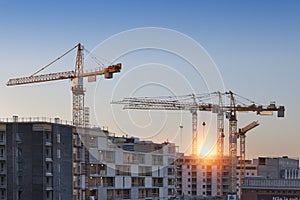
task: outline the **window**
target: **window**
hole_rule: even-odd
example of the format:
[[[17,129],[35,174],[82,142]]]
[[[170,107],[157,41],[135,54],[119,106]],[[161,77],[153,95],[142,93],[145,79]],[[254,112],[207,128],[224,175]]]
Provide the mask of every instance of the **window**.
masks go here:
[[[138,154],[138,163],[140,164],[144,164],[145,162],[145,155],[143,154]]]
[[[150,166],[139,166],[139,170],[138,168],[139,172],[139,176],[152,176],[152,167]]]
[[[1,174],[3,172],[5,172],[5,164],[6,163],[2,162],[0,164],[0,170]]]
[[[52,133],[48,131],[46,133],[46,140],[50,140],[51,142],[51,139]]]
[[[174,154],[176,151],[176,147],[174,146],[169,146],[168,149],[168,153],[170,154]]]
[[[157,187],[163,187],[163,178],[152,178],[152,186]]]
[[[138,155],[134,153],[130,153],[124,152],[123,155],[123,159],[124,163],[129,164],[135,164],[139,162],[138,159],[139,161],[139,155]]]
[[[46,171],[48,172],[52,172],[52,163],[48,162],[46,164]]]
[[[5,157],[5,151],[4,147],[0,147],[0,157],[3,158]]]
[[[46,191],[46,199],[48,200],[52,200],[52,191]]]
[[[60,133],[58,133],[57,136],[57,143],[60,143],[61,142]]]
[[[46,183],[48,187],[51,187],[52,185],[52,177],[47,176],[46,179]]]
[[[22,185],[23,183],[23,177],[22,176],[18,176],[18,185]]]
[[[60,163],[57,163],[57,168],[59,174],[61,172],[61,168]]]
[[[0,198],[2,199],[6,199],[6,194],[5,189],[0,189],[0,196],[1,194]]]
[[[61,158],[61,153],[60,149],[57,149],[57,158]]]
[[[5,186],[6,182],[5,183],[5,178],[6,177],[2,176],[0,178],[0,186]]]
[[[115,152],[111,151],[107,151],[99,150],[99,160],[101,161],[105,161],[109,163],[114,163],[115,161]]]
[[[5,142],[5,132],[1,131],[0,132],[0,142]]]
[[[46,157],[49,157],[47,158],[52,157],[52,151],[51,147],[46,147]]]
[[[116,175],[119,176],[117,175],[122,176],[130,176],[131,174],[131,169],[129,165],[116,165]]]
[[[163,165],[163,156],[159,155],[152,155],[152,165]]]

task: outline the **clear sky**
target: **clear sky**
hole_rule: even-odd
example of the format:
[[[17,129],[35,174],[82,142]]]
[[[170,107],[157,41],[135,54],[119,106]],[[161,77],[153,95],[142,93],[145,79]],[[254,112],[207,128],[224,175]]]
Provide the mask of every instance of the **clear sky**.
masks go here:
[[[87,49],[92,50],[105,40],[118,33],[136,28],[157,27],[172,29],[192,38],[204,48],[216,65],[224,84],[225,90],[232,90],[236,93],[267,105],[271,101],[276,101],[277,104],[286,106],[286,116],[283,120],[275,117],[259,117],[252,113],[239,116],[240,128],[253,120],[260,120],[260,126],[251,132],[247,138],[247,157],[288,155],[299,158],[300,151],[299,144],[300,138],[299,134],[300,92],[300,1],[258,1],[145,1],[118,1],[42,1],[0,1],[0,14],[1,74],[0,78],[1,108],[0,117],[23,116],[37,116],[58,117],[71,120],[71,82],[63,81],[37,85],[7,88],[5,84],[9,78],[29,75],[48,63],[79,42],[83,43]],[[197,93],[207,92],[202,79],[194,80],[193,71],[184,70],[178,65],[189,66],[185,62],[168,53],[143,50],[116,59],[124,64],[124,75],[120,74],[108,82],[100,80],[96,84],[88,86],[87,102],[96,114],[96,123],[101,126],[109,126],[109,130],[151,139],[151,129],[143,129],[146,125],[140,122],[137,129],[129,128],[130,133],[109,117],[113,113],[109,103],[112,98],[111,93],[119,81],[127,79],[123,87],[129,89],[132,80],[139,76],[140,82],[135,82],[142,86],[145,77],[150,78],[151,73],[158,72],[161,76],[166,77],[165,88],[160,91],[151,87],[147,94],[147,84],[139,95],[170,94],[168,83],[172,82],[174,88],[180,87],[180,94],[187,94],[193,91]],[[171,140],[183,145],[189,145],[190,125],[190,113],[185,112],[178,114],[163,113],[163,118],[176,118],[174,123],[167,124],[162,137],[153,138],[157,141]],[[47,73],[74,69],[74,52],[63,61],[50,68]],[[147,72],[135,70],[134,66],[147,65],[153,62],[174,67],[172,77],[168,77],[170,68],[151,64]],[[191,82],[183,86],[175,80],[183,77]],[[95,55],[108,60],[109,55]],[[128,94],[122,93],[124,97],[132,95],[133,89]],[[206,120],[206,116],[199,120],[199,125]],[[152,113],[153,120],[160,113]],[[210,134],[215,134],[214,129],[209,129]],[[184,127],[181,131],[178,127],[181,123]],[[183,141],[181,141],[179,134],[183,134]],[[100,97],[103,93],[111,96]],[[176,137],[171,136],[176,132]],[[115,50],[111,48],[107,52]],[[136,121],[141,119],[130,119]]]

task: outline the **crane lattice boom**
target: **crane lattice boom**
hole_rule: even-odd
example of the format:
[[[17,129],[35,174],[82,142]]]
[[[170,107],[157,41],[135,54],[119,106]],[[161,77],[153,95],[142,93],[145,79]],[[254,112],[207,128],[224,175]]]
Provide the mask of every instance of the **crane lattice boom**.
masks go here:
[[[80,74],[76,75],[75,71],[69,71],[52,73],[39,75],[30,76],[18,78],[9,79],[9,80],[6,85],[9,86],[21,85],[26,84],[34,83],[51,81],[69,79],[73,80],[75,78],[93,76],[105,74],[106,78],[111,78],[113,77],[109,74],[120,72],[121,68],[121,63],[117,64],[111,65],[106,68],[96,68],[92,71],[87,71]]]

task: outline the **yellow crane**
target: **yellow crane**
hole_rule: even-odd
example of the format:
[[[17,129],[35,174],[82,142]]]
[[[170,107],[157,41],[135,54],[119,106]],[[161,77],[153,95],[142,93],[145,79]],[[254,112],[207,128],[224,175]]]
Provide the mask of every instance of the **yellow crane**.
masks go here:
[[[104,75],[105,79],[109,79],[113,78],[113,74],[121,71],[121,63],[110,65],[106,67],[100,67],[93,69],[95,70],[84,71],[83,66],[84,60],[83,55],[84,47],[79,43],[74,47],[69,50],[59,57],[30,76],[9,79],[6,85],[11,86],[29,84],[35,83],[52,81],[68,79],[73,81],[72,91],[73,97],[73,108],[72,113],[73,121],[73,125],[82,127],[86,125],[84,117],[84,98],[85,90],[83,86],[83,78],[88,77],[100,75]],[[43,70],[62,58],[76,48],[77,48],[77,52],[75,70],[69,71],[58,72],[45,74],[38,74]]]
[[[230,195],[236,196],[237,188],[237,150],[237,141],[238,137],[237,124],[237,112],[255,112],[259,115],[273,115],[273,112],[277,112],[277,117],[284,117],[285,107],[283,106],[276,106],[274,102],[272,102],[266,106],[260,105],[249,99],[236,94],[231,91],[224,93],[230,100],[230,104],[227,106],[225,106],[226,111],[226,116],[229,120],[229,148],[230,170],[230,183],[229,187]],[[254,123],[248,127],[254,126],[258,126]],[[244,103],[243,100],[247,102],[248,103]],[[248,128],[246,127],[245,130]]]
[[[239,181],[240,179],[239,186],[240,187],[242,183],[242,179],[246,176],[246,133],[259,125],[258,121],[254,121],[244,127],[239,129],[238,134],[237,132],[237,137],[240,141],[240,172],[239,174],[240,176]]]

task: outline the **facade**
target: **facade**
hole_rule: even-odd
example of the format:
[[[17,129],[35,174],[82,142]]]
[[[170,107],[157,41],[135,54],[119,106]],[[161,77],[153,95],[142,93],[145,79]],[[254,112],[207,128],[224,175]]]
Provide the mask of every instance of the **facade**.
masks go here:
[[[26,199],[65,200],[71,199],[75,200],[130,199],[168,199],[177,198],[188,199],[192,198],[196,199],[225,198],[229,191],[229,180],[230,174],[229,157],[225,156],[221,159],[215,156],[210,156],[203,158],[196,156],[187,156],[178,153],[175,144],[167,142],[161,143],[156,143],[149,141],[141,141],[137,138],[129,137],[117,137],[104,130],[97,128],[77,128],[58,119],[32,118],[26,119],[15,117],[11,120],[0,120],[0,200]],[[243,200],[268,199],[300,199],[300,185],[299,160],[286,157],[276,158],[261,157],[252,161],[246,161],[245,174],[241,174],[243,170],[239,164],[237,168],[237,193]]]
[[[297,159],[289,158],[286,156],[282,157],[277,157],[273,158],[267,157],[261,157],[253,160],[254,165],[256,165],[258,170],[257,177],[246,177],[243,181],[242,188],[242,199],[245,200],[256,200],[293,199],[300,199],[300,188],[299,165],[299,160]]]
[[[222,160],[216,157],[208,157],[203,159],[197,156],[183,156],[177,160],[177,184],[178,186],[177,195],[185,199],[196,198],[221,197],[229,192],[229,174],[230,170],[229,165],[229,158],[225,156]]]
[[[135,138],[108,136],[104,133],[100,136],[98,132],[97,137],[93,137],[94,143],[90,141],[89,151],[90,153],[90,163],[88,167],[89,174],[88,177],[88,186],[89,196],[93,199],[165,199],[174,198],[176,194],[176,185],[175,172],[176,148],[175,144],[166,142],[166,143],[159,144],[147,141],[139,141],[139,139]]]
[[[187,199],[192,198],[225,198],[229,192],[229,184],[230,172],[229,157],[225,156],[221,159],[215,156],[206,157],[202,159],[196,156],[183,156],[177,160],[177,183],[178,187],[177,191],[177,195]],[[242,183],[242,178],[245,177],[257,176],[257,166],[252,163],[251,160],[247,160],[245,168],[245,176],[243,173],[240,165],[237,166],[237,195],[240,199],[241,195],[241,191],[240,186]]]
[[[282,156],[284,157],[277,157],[273,158],[269,157],[260,157],[256,159],[253,160],[253,162],[258,168],[258,175],[266,178],[273,179],[299,179],[299,160],[297,159],[289,158],[286,156]]]
[[[72,127],[56,123],[40,122],[18,122],[18,118],[15,116],[11,122],[0,122],[0,199],[5,199],[9,200],[22,199],[72,199],[72,167]]]
[[[249,177],[256,177],[258,173],[257,166],[258,165],[253,164],[252,160],[246,160],[245,164],[245,175],[244,173],[241,165],[238,165],[237,168],[237,195],[240,200],[241,196],[241,186],[243,182],[243,179]]]
[[[163,199],[174,198],[176,194],[176,171],[175,162],[177,153],[175,144],[166,142],[160,144],[149,141],[141,141],[137,138],[118,137],[111,135],[107,131],[96,128],[77,128],[58,119],[53,120],[42,118],[21,118],[15,117],[11,119],[0,120],[0,200],[21,199],[69,200],[102,199]]]
[[[182,156],[182,157],[177,160],[177,183],[178,187],[177,191],[177,195],[185,199],[196,198],[225,198],[229,192],[229,176],[230,172],[229,157],[225,156],[221,159],[217,157],[212,156],[202,159],[197,156]],[[247,160],[245,163],[245,171],[241,168],[243,168],[239,163],[237,166],[237,196],[240,200],[242,196],[249,195],[249,190],[246,189],[243,180],[245,179],[250,180],[252,176],[253,178],[262,177],[267,178],[270,180],[278,180],[285,179],[300,180],[299,160],[286,157],[274,158],[264,157],[260,157],[252,160]],[[281,184],[289,184],[287,182]],[[256,188],[251,186],[251,189]]]
[[[246,178],[243,180],[242,191],[242,199],[245,200],[299,200],[300,198],[300,180],[277,179],[267,179],[263,177],[255,177],[257,178],[251,177],[253,178]]]

